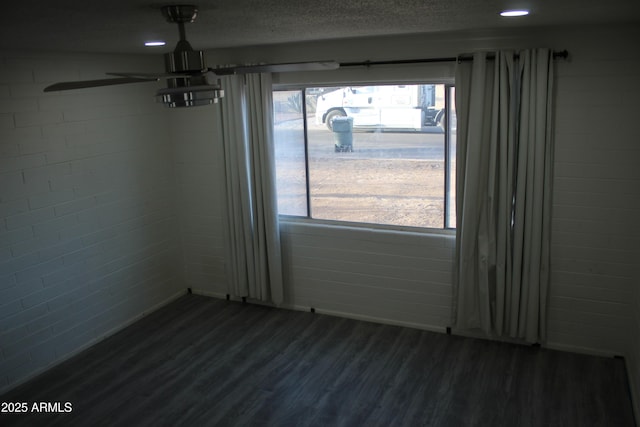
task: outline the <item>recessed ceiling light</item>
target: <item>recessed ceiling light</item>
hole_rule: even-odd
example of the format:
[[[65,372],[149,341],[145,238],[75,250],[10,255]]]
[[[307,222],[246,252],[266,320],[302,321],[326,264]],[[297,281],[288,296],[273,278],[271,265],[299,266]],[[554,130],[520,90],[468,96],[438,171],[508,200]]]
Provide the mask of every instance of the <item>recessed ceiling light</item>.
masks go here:
[[[505,10],[500,13],[501,16],[505,17],[509,17],[524,16],[529,14],[529,10]]]
[[[163,41],[148,41],[143,44],[148,47],[163,46],[167,43]]]

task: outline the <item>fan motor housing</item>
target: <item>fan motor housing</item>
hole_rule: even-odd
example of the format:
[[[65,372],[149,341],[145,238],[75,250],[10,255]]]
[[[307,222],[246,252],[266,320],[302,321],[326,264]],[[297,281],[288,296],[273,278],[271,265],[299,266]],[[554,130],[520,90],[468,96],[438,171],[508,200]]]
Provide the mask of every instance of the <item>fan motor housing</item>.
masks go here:
[[[165,54],[165,63],[166,71],[171,73],[176,72],[178,73],[183,72],[197,72],[203,70],[205,67],[204,56],[202,51],[186,50],[177,49],[175,51]]]

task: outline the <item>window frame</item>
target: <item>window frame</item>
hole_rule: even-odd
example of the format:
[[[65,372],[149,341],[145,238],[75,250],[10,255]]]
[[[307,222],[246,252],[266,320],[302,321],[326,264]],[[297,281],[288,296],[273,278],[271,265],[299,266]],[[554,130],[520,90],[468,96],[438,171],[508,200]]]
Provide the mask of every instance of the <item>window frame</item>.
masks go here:
[[[450,88],[455,87],[454,78],[424,78],[407,80],[401,79],[385,79],[369,81],[333,81],[325,83],[273,83],[271,92],[282,91],[298,91],[305,102],[301,102],[302,112],[305,173],[305,193],[306,215],[295,215],[278,213],[279,219],[292,223],[309,223],[346,228],[396,231],[410,233],[451,235],[456,233],[456,227],[451,227],[449,217],[451,204],[448,198],[451,182],[450,174],[451,162],[451,140],[449,127],[451,110],[450,106],[455,100],[451,99]],[[306,92],[309,88],[362,86],[389,85],[427,85],[436,84],[444,86],[445,94],[445,108],[447,128],[444,133],[444,167],[443,194],[444,208],[443,208],[442,228],[388,224],[316,218],[312,217],[309,171],[309,158]]]

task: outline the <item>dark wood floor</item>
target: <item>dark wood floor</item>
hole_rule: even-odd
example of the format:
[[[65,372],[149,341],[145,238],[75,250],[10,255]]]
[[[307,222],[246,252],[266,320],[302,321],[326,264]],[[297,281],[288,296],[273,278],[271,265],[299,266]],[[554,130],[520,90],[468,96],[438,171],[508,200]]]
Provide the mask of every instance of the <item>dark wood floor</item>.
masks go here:
[[[279,310],[192,295],[187,295],[28,383],[1,397],[2,402],[71,402],[73,412],[60,414],[0,415],[0,425],[121,426],[264,426],[634,426],[623,361],[486,341],[308,313]]]

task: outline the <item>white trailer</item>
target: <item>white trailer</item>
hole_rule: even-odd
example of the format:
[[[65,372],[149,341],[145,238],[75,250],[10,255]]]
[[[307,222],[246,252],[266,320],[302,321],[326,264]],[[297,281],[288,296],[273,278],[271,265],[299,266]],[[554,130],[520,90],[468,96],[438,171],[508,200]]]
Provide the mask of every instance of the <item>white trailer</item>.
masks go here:
[[[340,116],[353,118],[353,127],[361,129],[391,129],[420,130],[426,126],[438,126],[444,117],[444,85],[397,85],[355,86],[338,88],[318,95],[315,115],[317,124],[324,124],[332,130],[332,119]]]

